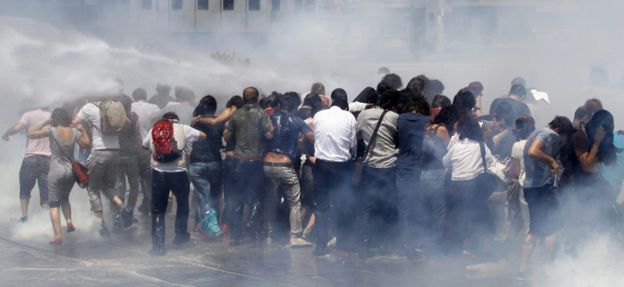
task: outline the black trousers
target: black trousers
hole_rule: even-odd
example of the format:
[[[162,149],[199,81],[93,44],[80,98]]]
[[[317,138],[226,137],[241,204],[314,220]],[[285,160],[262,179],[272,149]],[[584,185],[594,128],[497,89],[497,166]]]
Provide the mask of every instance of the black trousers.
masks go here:
[[[352,162],[330,162],[317,159],[316,164],[313,169],[314,185],[315,211],[316,216],[317,248],[324,249],[329,239],[329,231],[332,221],[336,229],[337,240],[341,244],[351,241],[355,232],[353,232],[355,220],[354,205],[355,200],[352,190]]]
[[[151,231],[152,237],[152,241],[154,245],[164,244],[165,238],[165,217],[168,203],[169,191],[175,195],[177,205],[177,209],[175,223],[175,232],[176,236],[188,237],[189,197],[190,187],[189,178],[187,172],[177,172],[169,173],[152,170],[152,200],[151,204],[152,220],[152,227]]]
[[[361,199],[362,231],[362,242],[366,248],[381,247],[388,247],[387,244],[397,242],[387,242],[391,239],[395,239],[395,232],[399,216],[397,205],[399,199],[396,186],[396,168],[379,168],[365,167],[363,173],[362,185],[363,196],[357,196]]]

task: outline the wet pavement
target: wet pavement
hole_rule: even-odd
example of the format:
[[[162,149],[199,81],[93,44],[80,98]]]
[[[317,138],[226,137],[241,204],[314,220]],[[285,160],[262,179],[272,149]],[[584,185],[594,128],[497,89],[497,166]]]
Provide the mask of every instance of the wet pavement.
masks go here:
[[[468,279],[465,270],[466,262],[444,258],[430,259],[415,264],[399,256],[361,260],[357,255],[335,251],[331,258],[317,258],[312,255],[312,248],[292,249],[280,243],[260,248],[253,244],[231,247],[224,242],[205,242],[193,233],[191,243],[176,250],[169,244],[174,237],[169,233],[167,255],[163,257],[148,256],[150,245],[147,218],[143,218],[131,229],[114,232],[110,239],[102,239],[92,235],[93,230],[80,232],[80,225],[76,233],[63,235],[65,240],[61,246],[51,246],[41,237],[16,239],[11,233],[12,227],[7,224],[0,229],[0,286],[226,286],[420,286],[514,286],[509,276],[495,279]],[[168,228],[173,226],[169,215]]]

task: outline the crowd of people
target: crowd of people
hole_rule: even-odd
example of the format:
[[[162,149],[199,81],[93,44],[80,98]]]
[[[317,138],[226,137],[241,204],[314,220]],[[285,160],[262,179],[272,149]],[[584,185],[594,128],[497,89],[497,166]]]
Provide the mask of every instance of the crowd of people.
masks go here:
[[[544,127],[537,127],[526,102],[527,92],[523,78],[514,78],[508,96],[494,99],[487,114],[481,105],[484,87],[480,82],[471,82],[451,99],[443,95],[443,83],[422,75],[412,78],[404,88],[400,76],[388,73],[375,88],[367,87],[351,102],[345,90],[337,88],[327,96],[323,84],[315,83],[303,98],[296,92],[261,94],[256,87],[245,88],[240,96],[232,96],[219,114],[217,99],[207,94],[194,106],[195,94],[190,89],[176,88],[172,98],[170,86],[157,85],[157,94],[149,99],[146,91],[139,88],[130,97],[123,94],[90,98],[85,102],[74,102],[52,110],[42,107],[24,113],[15,126],[3,133],[4,140],[26,129],[29,141],[19,175],[22,222],[27,222],[29,201],[35,182],[39,187],[41,205],[49,207],[54,236],[50,244],[62,244],[60,210],[66,219],[67,232],[74,232],[69,195],[75,183],[80,161],[88,168],[89,180],[85,186],[93,212],[101,222],[100,236],[111,237],[106,218],[114,218],[113,225],[122,230],[135,223],[135,210],[151,218],[152,255],[166,255],[165,217],[174,199],[176,208],[174,246],[189,242],[189,215],[193,213],[195,230],[203,238],[222,238],[234,246],[253,242],[271,245],[285,237],[292,248],[314,246],[315,256],[330,256],[334,249],[357,253],[363,258],[386,254],[400,254],[417,261],[445,253],[493,259],[495,249],[518,250],[520,278],[529,271],[531,255],[536,244],[543,243],[546,255],[553,256],[559,231],[566,225],[581,235],[603,229],[616,230],[620,206],[616,202],[624,176],[624,135],[615,130],[613,117],[597,99],[590,99],[575,111],[573,119],[558,115]],[[110,200],[113,217],[104,216],[102,194]],[[562,212],[563,207],[574,206],[574,213]]]

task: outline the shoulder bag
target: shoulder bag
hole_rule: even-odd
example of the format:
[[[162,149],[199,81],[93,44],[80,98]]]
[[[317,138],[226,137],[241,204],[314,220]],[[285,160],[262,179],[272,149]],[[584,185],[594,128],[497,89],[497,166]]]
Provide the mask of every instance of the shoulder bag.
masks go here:
[[[388,111],[384,110],[381,115],[373,132],[370,139],[365,151],[362,157],[358,158],[358,159],[355,163],[354,171],[352,177],[352,181],[354,185],[359,185],[361,181],[363,173],[364,165],[365,162],[368,158],[372,149],[376,142],[377,134],[378,136],[378,131],[382,123],[383,119]]]

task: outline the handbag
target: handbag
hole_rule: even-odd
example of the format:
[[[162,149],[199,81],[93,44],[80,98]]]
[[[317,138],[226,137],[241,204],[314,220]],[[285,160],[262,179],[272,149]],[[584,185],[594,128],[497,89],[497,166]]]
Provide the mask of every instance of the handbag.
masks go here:
[[[481,195],[488,197],[495,191],[498,180],[497,176],[492,174],[488,171],[486,159],[485,146],[483,142],[479,142],[484,172],[479,175],[477,179],[481,188]]]
[[[368,158],[373,147],[376,142],[377,134],[382,122],[384,117],[388,111],[384,110],[381,115],[372,134],[367,147],[362,157],[360,157],[356,160],[352,177],[352,183],[355,185],[359,185],[361,181],[363,173],[364,167],[364,163]]]
[[[197,224],[196,229],[202,239],[209,240],[220,237],[224,234],[223,233],[219,225],[217,217],[217,213],[214,209],[210,208],[205,214],[201,221]]]
[[[66,154],[64,150],[60,144],[54,136],[51,134],[49,136],[59,149],[62,155],[71,163],[72,169],[76,183],[82,188],[86,188],[88,186],[89,178],[89,172],[88,168],[83,165],[79,162],[74,160]]]

